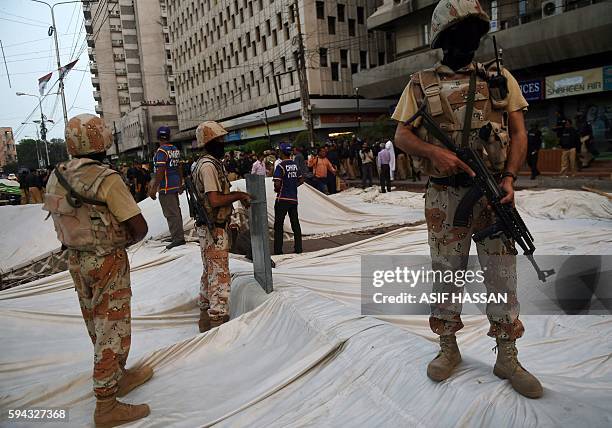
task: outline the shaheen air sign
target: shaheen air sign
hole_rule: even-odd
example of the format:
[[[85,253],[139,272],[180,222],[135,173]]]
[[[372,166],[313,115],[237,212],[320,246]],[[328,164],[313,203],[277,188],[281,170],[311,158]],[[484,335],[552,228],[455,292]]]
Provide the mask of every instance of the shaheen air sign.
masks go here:
[[[603,91],[603,68],[600,67],[591,69],[556,75],[546,77],[546,99],[585,94],[599,92]]]

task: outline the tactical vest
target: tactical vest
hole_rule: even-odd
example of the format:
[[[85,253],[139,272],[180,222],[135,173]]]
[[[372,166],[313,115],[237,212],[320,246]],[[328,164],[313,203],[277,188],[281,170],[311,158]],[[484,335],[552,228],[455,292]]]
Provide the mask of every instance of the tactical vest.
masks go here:
[[[468,143],[471,148],[476,149],[491,172],[502,172],[506,163],[509,140],[507,111],[508,97],[500,100],[487,84],[489,77],[497,74],[497,69],[494,63],[476,64],[476,82],[475,99]],[[424,70],[413,75],[411,81],[417,105],[421,105],[424,99],[427,105],[427,109],[442,131],[447,132],[458,148],[462,146],[462,134],[469,89],[470,73],[456,74],[446,78],[433,68]],[[429,159],[413,156],[414,166],[424,174],[435,177],[443,177],[433,166]],[[441,147],[445,147],[438,140],[431,136],[423,126],[417,126],[414,131],[422,140]]]
[[[94,252],[98,255],[105,255],[116,249],[125,247],[129,240],[129,234],[126,226],[118,222],[107,206],[87,203],[74,203],[76,198],[71,198],[68,191],[59,181],[54,172],[50,177],[46,187],[43,209],[48,211],[53,220],[58,239],[68,248],[81,251]],[[56,166],[60,173],[78,196],[95,201],[97,193],[104,179],[116,172],[98,162],[88,159],[74,159]]]
[[[204,208],[208,217],[216,226],[226,228],[232,214],[232,205],[217,207],[212,207],[208,198],[204,184],[201,179],[200,169],[207,163],[213,165],[217,173],[218,179],[221,184],[221,193],[225,195],[230,193],[231,185],[227,177],[224,167],[217,159],[210,155],[204,155],[197,161],[193,170],[195,189],[198,194],[199,199],[203,201]]]

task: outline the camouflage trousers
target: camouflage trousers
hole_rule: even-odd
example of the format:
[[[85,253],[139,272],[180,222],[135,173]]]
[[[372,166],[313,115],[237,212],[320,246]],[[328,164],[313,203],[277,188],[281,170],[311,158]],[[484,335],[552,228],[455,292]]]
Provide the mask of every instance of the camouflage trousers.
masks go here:
[[[425,214],[428,230],[428,238],[433,270],[466,270],[471,243],[471,237],[474,231],[479,231],[494,223],[495,218],[494,213],[488,209],[486,199],[482,198],[474,205],[470,225],[466,227],[456,227],[452,225],[457,205],[470,188],[443,186],[429,182],[425,198]],[[490,323],[489,336],[505,339],[516,339],[522,336],[524,328],[518,317],[520,307],[516,294],[517,281],[516,270],[516,258],[506,247],[500,238],[487,238],[476,244],[479,262],[484,274],[484,282],[487,293],[505,293],[508,298],[507,303],[487,303],[486,312]],[[431,305],[430,326],[433,332],[439,335],[451,335],[464,327],[461,319],[462,303],[436,303]],[[458,293],[457,287],[453,283],[434,282],[433,293]]]
[[[201,283],[198,304],[201,310],[207,310],[211,320],[217,320],[224,316],[229,316],[230,281],[229,262],[229,252],[230,244],[229,235],[226,229],[220,228],[215,228],[212,233],[208,228],[202,227],[197,227],[197,233],[199,240],[203,265],[203,272],[201,278]]]
[[[94,392],[97,398],[106,398],[116,394],[119,380],[123,374],[131,343],[131,319],[130,304],[131,296],[129,264],[126,249],[117,249],[109,254],[100,257],[94,253],[69,250],[69,270],[74,282],[86,327],[94,347],[94,360],[93,383]]]

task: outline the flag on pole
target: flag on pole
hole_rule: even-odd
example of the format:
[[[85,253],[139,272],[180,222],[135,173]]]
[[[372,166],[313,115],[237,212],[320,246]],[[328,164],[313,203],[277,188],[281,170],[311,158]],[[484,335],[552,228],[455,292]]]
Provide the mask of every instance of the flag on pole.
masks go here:
[[[39,87],[39,92],[41,96],[43,96],[47,84],[50,80],[52,76],[52,72],[51,72],[46,75],[38,79]]]
[[[60,67],[59,71],[60,75],[59,79],[63,79],[74,66],[77,63],[78,59],[62,67]]]

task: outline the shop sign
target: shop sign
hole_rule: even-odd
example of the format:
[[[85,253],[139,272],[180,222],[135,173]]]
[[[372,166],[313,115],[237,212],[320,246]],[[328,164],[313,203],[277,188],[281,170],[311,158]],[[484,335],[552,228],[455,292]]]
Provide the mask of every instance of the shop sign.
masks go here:
[[[543,83],[541,79],[533,79],[529,80],[523,80],[519,81],[519,85],[522,93],[524,97],[527,101],[532,101],[541,100],[543,97]]]
[[[591,69],[551,76],[546,77],[546,99],[600,92],[603,90],[603,69],[601,67]]]

